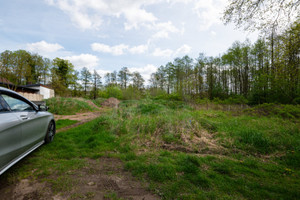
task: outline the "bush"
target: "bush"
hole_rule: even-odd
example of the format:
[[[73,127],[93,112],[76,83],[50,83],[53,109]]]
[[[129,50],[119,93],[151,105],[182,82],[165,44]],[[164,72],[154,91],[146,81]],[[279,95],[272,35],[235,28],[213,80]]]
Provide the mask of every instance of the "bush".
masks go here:
[[[122,91],[119,87],[115,86],[113,86],[105,88],[105,90],[99,92],[99,96],[103,98],[108,98],[113,97],[119,99],[123,99],[123,95]]]

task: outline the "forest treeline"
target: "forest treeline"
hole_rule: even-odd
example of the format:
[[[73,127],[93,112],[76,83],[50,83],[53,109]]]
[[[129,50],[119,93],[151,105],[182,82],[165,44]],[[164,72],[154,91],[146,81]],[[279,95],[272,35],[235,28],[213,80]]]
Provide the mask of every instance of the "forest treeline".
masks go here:
[[[188,56],[177,58],[172,62],[168,62],[165,66],[161,66],[151,77],[152,87],[166,91],[167,94],[176,94],[181,98],[185,99],[206,98],[213,100],[214,98],[225,99],[232,97],[242,97],[251,104],[270,103],[300,103],[300,22],[296,23],[283,33],[277,35],[273,32],[266,37],[258,39],[253,45],[248,39],[244,42],[234,42],[230,48],[223,55],[216,57],[208,57],[202,54],[194,60]]]
[[[157,72],[153,73],[149,81],[150,85],[145,86],[145,81],[139,72],[130,72],[126,66],[119,71],[110,72],[102,78],[95,69],[92,73],[86,68],[76,72],[72,63],[67,60],[56,58],[52,60],[24,50],[10,51],[5,51],[0,54],[0,77],[5,78],[15,85],[24,85],[36,83],[51,85],[58,96],[84,96],[93,98],[114,96],[123,99],[138,99],[148,95],[191,101],[204,98],[212,99],[220,99],[237,98],[250,104],[271,103],[289,103],[300,104],[300,23],[298,22],[281,34],[272,33],[260,38],[253,45],[248,39],[244,42],[235,42],[223,55],[215,57],[208,57],[201,53],[198,58],[194,59],[186,55],[158,68]]]

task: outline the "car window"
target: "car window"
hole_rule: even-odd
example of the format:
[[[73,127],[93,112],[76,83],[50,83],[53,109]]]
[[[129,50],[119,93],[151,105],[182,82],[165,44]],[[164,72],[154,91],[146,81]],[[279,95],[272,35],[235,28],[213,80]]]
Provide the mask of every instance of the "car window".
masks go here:
[[[7,103],[13,112],[14,111],[30,111],[34,110],[32,106],[25,102],[21,100],[11,97],[7,95],[2,95],[3,98]]]
[[[1,106],[1,101],[0,104],[0,112],[1,112],[5,111],[2,105]]]

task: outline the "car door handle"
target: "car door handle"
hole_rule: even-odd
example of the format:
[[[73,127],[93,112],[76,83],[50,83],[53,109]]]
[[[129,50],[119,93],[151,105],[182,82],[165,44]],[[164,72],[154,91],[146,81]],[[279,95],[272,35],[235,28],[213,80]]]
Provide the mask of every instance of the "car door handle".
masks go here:
[[[19,117],[23,120],[27,120],[28,119],[27,115],[22,115]]]

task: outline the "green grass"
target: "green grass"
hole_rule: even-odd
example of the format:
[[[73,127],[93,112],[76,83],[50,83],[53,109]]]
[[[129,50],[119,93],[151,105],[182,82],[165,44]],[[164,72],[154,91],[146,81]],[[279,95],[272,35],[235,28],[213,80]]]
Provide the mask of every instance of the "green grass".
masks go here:
[[[254,115],[265,116],[277,116],[282,118],[295,119],[299,119],[300,117],[300,105],[288,105],[269,103],[263,103],[265,104],[258,105],[251,108],[245,110],[246,113]]]
[[[58,120],[54,123],[56,123],[56,129],[59,129],[64,127],[69,126],[78,122],[77,120],[62,119],[61,119],[59,120]]]
[[[84,101],[72,98],[55,97],[53,98],[47,99],[46,102],[47,106],[49,106],[49,112],[60,115],[73,115],[80,112],[88,112],[93,111],[96,109],[92,107],[89,104]]]
[[[120,108],[106,113],[99,118],[73,129],[57,134],[54,142],[39,149],[11,169],[1,177],[3,181],[13,182],[23,177],[33,176],[48,181],[55,192],[70,191],[72,186],[69,179],[65,175],[68,171],[79,170],[86,166],[86,158],[96,159],[103,156],[113,156],[124,160],[125,168],[141,180],[149,182],[149,189],[164,199],[300,199],[300,131],[298,119],[289,120],[278,116],[266,117],[242,115],[236,116],[229,112],[206,110],[194,110],[182,103],[178,106],[170,106],[164,102],[148,100],[141,101],[128,101],[121,103]],[[219,148],[205,143],[207,139]],[[58,179],[50,179],[53,173],[57,175]],[[107,197],[118,198],[113,192]],[[194,142],[202,138],[206,139],[198,142]],[[32,168],[36,169],[32,175]]]

